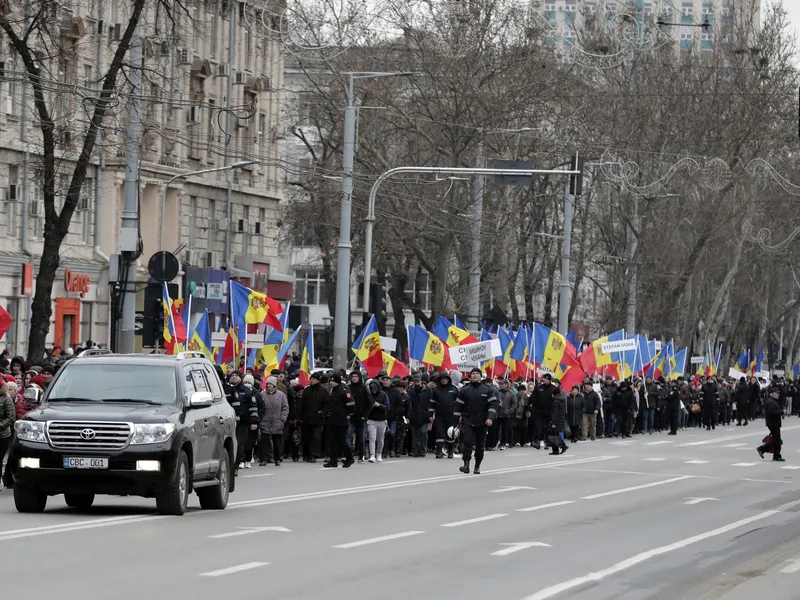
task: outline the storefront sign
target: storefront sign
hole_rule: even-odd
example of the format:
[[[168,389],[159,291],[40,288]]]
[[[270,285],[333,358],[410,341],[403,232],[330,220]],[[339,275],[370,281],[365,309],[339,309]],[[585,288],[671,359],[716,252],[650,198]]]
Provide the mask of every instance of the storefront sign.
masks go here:
[[[65,281],[64,283],[66,292],[73,292],[78,293],[82,299],[89,291],[91,280],[89,275],[83,274],[73,273],[70,268],[67,268],[65,272]]]
[[[209,282],[207,285],[206,299],[211,300],[223,300],[223,283],[215,283]]]

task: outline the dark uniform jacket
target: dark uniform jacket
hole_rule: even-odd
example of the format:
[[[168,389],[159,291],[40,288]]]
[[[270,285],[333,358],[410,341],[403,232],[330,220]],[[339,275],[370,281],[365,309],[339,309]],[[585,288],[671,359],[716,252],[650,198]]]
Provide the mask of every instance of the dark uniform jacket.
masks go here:
[[[475,383],[469,381],[458,393],[454,415],[461,418],[464,425],[480,426],[485,424],[486,419],[495,420],[498,412],[499,402],[492,388],[481,382]]]
[[[430,395],[428,410],[431,415],[446,417],[452,417],[456,408],[456,402],[459,392],[457,388],[451,383],[444,385],[438,384],[432,391]]]
[[[323,425],[325,421],[325,414],[327,410],[329,398],[329,392],[323,385],[319,384],[307,386],[303,391],[300,413],[300,418],[303,423],[307,425]]]
[[[328,404],[328,424],[332,427],[348,427],[350,416],[354,413],[355,407],[355,402],[349,389],[345,384],[341,383],[332,388]]]
[[[426,393],[426,388],[418,388],[411,386],[408,390],[409,403],[408,416],[411,425],[417,427],[424,425],[429,422],[428,403],[428,393]]]

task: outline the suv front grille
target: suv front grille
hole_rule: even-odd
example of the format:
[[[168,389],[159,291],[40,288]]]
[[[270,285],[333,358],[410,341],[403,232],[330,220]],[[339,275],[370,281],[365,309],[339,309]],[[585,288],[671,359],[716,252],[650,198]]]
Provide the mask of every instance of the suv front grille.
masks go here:
[[[51,445],[55,448],[81,450],[120,450],[128,446],[132,433],[132,424],[121,422],[83,422],[61,421],[49,421],[47,425],[47,432]]]

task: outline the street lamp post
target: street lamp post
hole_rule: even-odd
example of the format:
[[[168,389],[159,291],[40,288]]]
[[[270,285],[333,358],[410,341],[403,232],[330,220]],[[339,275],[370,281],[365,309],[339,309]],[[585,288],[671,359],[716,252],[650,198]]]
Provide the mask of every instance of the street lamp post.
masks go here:
[[[347,361],[347,345],[350,326],[349,319],[351,250],[351,214],[352,210],[353,170],[355,156],[356,132],[356,109],[354,103],[354,80],[359,79],[417,75],[412,72],[349,72],[344,74],[348,77],[347,86],[347,102],[344,116],[342,194],[340,212],[340,233],[337,248],[337,279],[335,304],[333,362],[334,366],[344,368]]]
[[[163,241],[166,195],[169,187],[176,179],[183,179],[192,176],[214,172],[229,171],[244,167],[253,164],[258,161],[247,160],[237,162],[224,166],[199,170],[178,174],[172,177],[163,184],[160,200],[159,242],[158,247],[159,251],[163,250]]]

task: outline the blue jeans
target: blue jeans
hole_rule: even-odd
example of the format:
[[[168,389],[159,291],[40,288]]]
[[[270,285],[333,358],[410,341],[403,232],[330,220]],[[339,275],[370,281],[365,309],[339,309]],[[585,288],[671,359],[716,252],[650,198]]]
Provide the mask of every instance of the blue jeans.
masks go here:
[[[652,431],[654,428],[655,414],[655,408],[645,408],[642,412],[643,421],[642,424],[642,431],[645,432]]]

